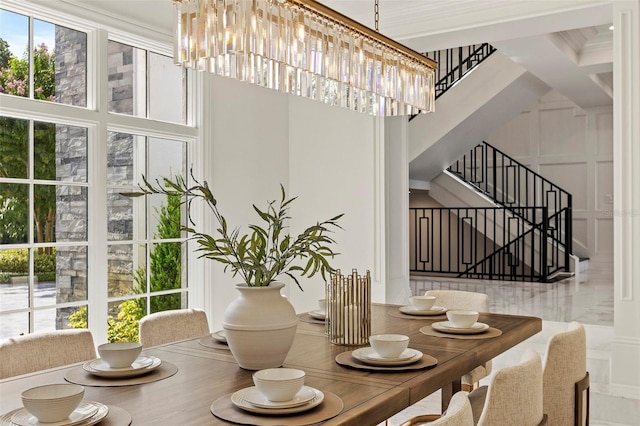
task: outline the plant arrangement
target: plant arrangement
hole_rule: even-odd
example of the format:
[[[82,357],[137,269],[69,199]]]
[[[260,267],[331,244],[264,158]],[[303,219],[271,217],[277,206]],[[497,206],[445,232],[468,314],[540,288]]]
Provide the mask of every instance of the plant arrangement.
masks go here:
[[[165,177],[156,180],[154,185],[143,176],[143,184],[139,185],[141,192],[127,193],[126,196],[141,196],[149,194],[164,194],[170,196],[181,196],[181,204],[186,204],[188,212],[193,201],[197,199],[204,201],[213,214],[219,226],[216,230],[216,236],[197,231],[190,215],[188,215],[188,226],[181,226],[198,244],[199,256],[217,261],[225,265],[225,271],[230,270],[233,277],[239,275],[247,286],[253,287],[266,286],[283,275],[289,276],[302,291],[298,277],[311,277],[318,273],[326,280],[326,274],[335,271],[328,261],[338,255],[331,247],[335,242],[330,234],[337,228],[342,229],[338,222],[343,213],[308,227],[296,237],[291,235],[286,231],[290,205],[298,197],[288,198],[282,185],[280,202],[273,201],[269,202],[263,211],[254,204],[253,208],[263,222],[262,226],[254,224],[247,225],[251,232],[241,234],[239,228],[230,229],[207,182],[200,182],[192,176],[193,185],[189,186],[183,177],[179,176],[172,180]]]

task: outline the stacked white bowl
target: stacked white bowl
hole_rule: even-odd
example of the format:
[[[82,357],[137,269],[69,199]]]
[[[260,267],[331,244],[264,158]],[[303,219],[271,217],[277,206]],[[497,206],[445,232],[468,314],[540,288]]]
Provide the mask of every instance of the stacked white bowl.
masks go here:
[[[98,346],[98,352],[103,360],[108,363],[111,368],[125,368],[130,367],[140,354],[142,349],[141,343],[137,342],[114,342],[112,343],[108,343]]]
[[[399,356],[407,349],[409,342],[409,337],[405,335],[395,334],[380,334],[378,335],[373,335],[369,337],[370,344],[374,351],[383,358],[394,358]]]
[[[253,375],[253,381],[259,391],[266,396],[269,401],[276,402],[288,401],[292,400],[297,393],[303,388],[306,373],[302,370],[287,368],[271,368],[257,371]]]
[[[21,396],[23,405],[28,412],[37,418],[40,423],[46,423],[59,422],[68,418],[71,413],[78,407],[84,396],[84,387],[74,384],[50,384],[31,388],[22,392]]]

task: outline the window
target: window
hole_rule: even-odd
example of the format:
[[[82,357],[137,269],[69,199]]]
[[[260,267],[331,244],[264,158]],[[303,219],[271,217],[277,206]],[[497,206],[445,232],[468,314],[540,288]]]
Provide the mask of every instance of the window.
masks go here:
[[[190,142],[196,140],[198,130],[188,126],[187,91],[187,71],[172,64],[171,46],[146,48],[144,39],[128,34],[113,34],[41,7],[35,12],[18,1],[8,0],[0,11],[0,216],[0,339],[30,332],[75,327],[91,327],[97,342],[137,339],[137,319],[150,312],[186,307],[188,302],[186,237],[178,226],[186,216],[179,201],[160,196],[133,198],[122,194],[136,189],[143,174],[150,178],[186,174]],[[97,69],[98,58],[108,62],[107,83],[87,75],[87,70]],[[108,45],[108,51],[92,52],[92,45]],[[92,106],[93,92],[100,105]],[[98,38],[105,43],[89,43]],[[108,93],[98,93],[104,86]]]

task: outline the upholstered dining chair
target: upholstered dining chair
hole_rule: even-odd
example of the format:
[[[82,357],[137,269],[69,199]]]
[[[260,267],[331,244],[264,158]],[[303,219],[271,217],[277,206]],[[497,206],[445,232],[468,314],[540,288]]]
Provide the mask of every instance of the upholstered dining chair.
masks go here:
[[[539,426],[547,424],[547,417],[543,410],[543,397],[542,366],[541,357],[535,351],[528,349],[523,355],[519,364],[500,369],[492,376],[488,386],[483,386],[469,393],[469,399],[471,403],[475,426],[503,426],[507,425],[530,426]]]
[[[0,342],[0,379],[29,373],[97,358],[95,346],[91,332],[86,329],[69,329],[35,333],[6,339]]]
[[[195,309],[179,309],[159,312],[147,315],[140,320],[139,325],[139,340],[145,348],[185,339],[204,336],[210,333],[209,325],[206,314],[203,310]]]
[[[431,296],[435,296],[436,300],[435,305],[442,306],[448,309],[471,310],[481,312],[488,312],[489,297],[484,293],[456,290],[427,290],[424,295]],[[489,375],[492,370],[492,361],[490,360],[485,363],[475,368],[466,374],[461,378],[462,390],[470,391],[478,387],[479,381]]]
[[[414,417],[404,422],[399,426],[410,426],[426,424],[430,426],[473,426],[473,418],[471,405],[466,392],[461,391],[454,394],[447,408],[446,412],[442,416],[438,415],[423,415]]]
[[[586,369],[586,335],[584,327],[581,323],[575,321],[568,324],[567,331],[558,333],[550,338],[547,345],[543,369],[543,390],[544,412],[548,415],[549,424],[561,426],[583,426],[589,424],[589,375]]]

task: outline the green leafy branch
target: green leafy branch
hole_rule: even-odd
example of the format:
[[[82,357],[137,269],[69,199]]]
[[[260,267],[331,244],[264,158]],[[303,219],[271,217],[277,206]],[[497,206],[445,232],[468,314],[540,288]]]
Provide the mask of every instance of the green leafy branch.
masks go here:
[[[203,200],[212,212],[219,226],[216,230],[217,236],[211,235],[195,230],[195,224],[189,214],[188,219],[189,226],[182,226],[182,230],[192,234],[191,238],[198,243],[199,256],[217,261],[225,265],[224,271],[231,270],[233,278],[239,274],[248,286],[267,286],[281,275],[288,275],[302,289],[297,276],[311,277],[318,273],[326,280],[326,274],[335,272],[328,259],[339,255],[330,246],[336,242],[330,235],[337,228],[342,229],[337,221],[344,215],[341,214],[311,226],[294,238],[286,232],[290,204],[298,197],[288,198],[282,185],[280,202],[269,201],[265,210],[252,206],[263,222],[263,226],[253,224],[247,225],[252,232],[240,235],[239,228],[229,229],[227,221],[218,208],[217,202],[207,182],[200,182],[192,176],[193,185],[189,186],[183,177],[179,175],[174,181],[167,178],[157,179],[154,185],[143,176],[143,184],[139,185],[141,192],[127,193],[123,195],[136,197],[151,194],[164,194],[170,196],[181,196],[181,204],[186,204],[188,212],[192,202],[197,199]]]

